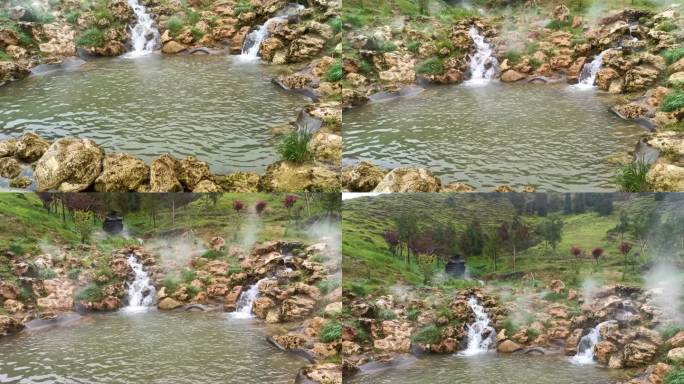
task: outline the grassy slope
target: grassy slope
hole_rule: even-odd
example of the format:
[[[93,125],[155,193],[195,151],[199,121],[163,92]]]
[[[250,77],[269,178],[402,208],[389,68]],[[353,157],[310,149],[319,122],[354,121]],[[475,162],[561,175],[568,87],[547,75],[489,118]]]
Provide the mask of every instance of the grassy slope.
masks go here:
[[[391,255],[382,237],[382,232],[391,226],[394,213],[410,210],[418,214],[422,223],[427,224],[433,221],[452,221],[459,229],[476,216],[484,226],[495,225],[502,220],[508,220],[513,214],[513,209],[507,199],[500,195],[491,195],[486,199],[479,195],[460,195],[460,199],[468,199],[453,206],[445,205],[445,196],[422,194],[407,195],[386,195],[373,198],[362,198],[345,201],[343,216],[343,276],[347,287],[361,282],[370,290],[391,286],[398,282],[419,285],[423,279],[415,266],[409,266]],[[581,214],[562,216],[565,224],[563,238],[555,253],[550,249],[538,244],[518,254],[516,270],[528,273],[536,279],[562,278],[571,284],[580,282],[575,277],[591,277],[600,281],[622,281],[622,257],[617,248],[617,240],[609,238],[606,233],[618,224],[619,212],[623,209],[632,214],[655,205],[653,197],[640,197],[622,202],[616,202],[614,213],[608,216],[600,216],[593,212]],[[499,257],[498,270],[494,272],[492,261],[482,256],[468,258],[467,263],[472,274],[480,278],[499,279],[513,271],[510,251],[506,251]],[[588,255],[578,263],[569,255],[571,245],[578,245]],[[597,266],[589,254],[594,247],[603,247],[606,252]],[[543,219],[525,215],[524,221],[532,227]],[[639,275],[628,273],[625,280],[635,283],[640,283]]]

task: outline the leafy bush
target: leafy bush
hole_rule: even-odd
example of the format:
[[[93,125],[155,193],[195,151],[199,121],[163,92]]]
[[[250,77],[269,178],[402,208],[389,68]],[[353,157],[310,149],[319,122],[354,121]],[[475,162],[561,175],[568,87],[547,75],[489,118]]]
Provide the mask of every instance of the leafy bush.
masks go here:
[[[168,275],[164,278],[163,283],[163,285],[166,289],[168,294],[175,292],[178,289],[179,285],[179,281],[177,277],[172,275]]]
[[[649,164],[640,161],[636,161],[626,165],[619,169],[616,181],[622,192],[647,192],[649,189],[649,185],[646,177],[650,168]]]
[[[672,64],[678,61],[682,58],[684,58],[684,47],[675,49],[665,51],[662,55],[666,60],[668,64]]]
[[[684,368],[671,368],[665,378],[664,383],[665,384],[684,384]]]
[[[74,10],[73,10],[69,12],[65,15],[65,17],[66,21],[71,24],[77,24],[80,14],[78,11]]]
[[[432,57],[425,60],[418,65],[415,72],[422,74],[438,74],[443,72],[443,63],[441,59],[436,57]]]
[[[342,20],[338,17],[331,19],[328,23],[335,33],[338,33],[342,31],[343,25]]]
[[[342,331],[342,326],[339,322],[335,321],[328,321],[321,329],[320,333],[320,337],[321,341],[328,343],[341,339]]]
[[[301,163],[311,159],[312,154],[308,146],[310,138],[309,133],[302,131],[295,131],[284,136],[277,149],[283,159],[297,163]]]
[[[668,93],[663,100],[661,108],[664,112],[673,112],[678,110],[684,107],[684,91],[674,90]]]
[[[95,47],[100,47],[104,45],[105,39],[103,31],[95,27],[92,27],[83,32],[76,40],[76,44],[80,46]]]
[[[186,269],[181,272],[181,274],[182,280],[186,283],[190,283],[194,280],[196,279],[196,272],[190,269]]]
[[[407,318],[412,321],[416,321],[420,314],[420,310],[416,309],[417,308],[412,308],[407,311]]]
[[[344,72],[342,67],[342,63],[338,60],[330,65],[328,69],[325,74],[325,80],[329,82],[336,82],[341,80],[344,76]]]
[[[183,21],[179,18],[175,16],[174,16],[170,18],[169,18],[167,22],[166,26],[169,31],[170,35],[175,37],[176,36],[182,31],[184,25]]]
[[[78,280],[79,276],[81,272],[81,269],[77,268],[71,268],[67,273],[67,277],[72,280]]]
[[[214,250],[208,250],[210,251],[206,251],[202,256],[203,258],[211,260],[215,260],[223,257],[224,255],[224,253],[220,251]]]
[[[439,341],[441,337],[441,329],[434,324],[430,324],[419,329],[415,334],[411,336],[412,341],[425,344],[430,344],[435,343]]]
[[[99,301],[103,299],[104,295],[101,287],[96,284],[91,283],[82,290],[76,295],[76,299],[80,301],[92,302],[93,301]]]

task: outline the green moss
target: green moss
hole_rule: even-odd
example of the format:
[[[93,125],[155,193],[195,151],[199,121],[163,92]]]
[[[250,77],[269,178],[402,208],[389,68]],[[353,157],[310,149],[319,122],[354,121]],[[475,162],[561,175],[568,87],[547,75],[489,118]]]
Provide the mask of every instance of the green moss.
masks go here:
[[[0,50],[0,61],[12,61],[13,58],[3,50],[1,48]]]
[[[193,27],[191,28],[191,32],[194,41],[199,41],[205,34],[205,33],[197,28]]]
[[[341,339],[342,331],[342,324],[336,321],[329,321],[320,329],[320,338],[322,342],[328,343],[336,341]]]
[[[435,343],[439,341],[441,337],[441,328],[434,324],[430,324],[419,329],[416,333],[411,336],[412,341],[424,344],[430,344]]]
[[[668,372],[664,380],[664,384],[684,384],[684,368],[681,367],[677,368],[672,367]]]
[[[95,47],[101,47],[105,44],[105,39],[104,32],[96,27],[93,27],[86,30],[76,39],[76,43],[78,46]]]

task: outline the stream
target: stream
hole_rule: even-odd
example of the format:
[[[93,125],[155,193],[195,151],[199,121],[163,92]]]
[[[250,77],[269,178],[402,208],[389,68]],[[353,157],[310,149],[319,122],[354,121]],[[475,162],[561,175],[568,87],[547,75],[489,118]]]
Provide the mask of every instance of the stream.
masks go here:
[[[633,149],[644,130],[635,124],[622,120],[611,112],[605,96],[594,91],[581,91],[569,88],[566,84],[550,85],[492,83],[475,87],[466,85],[431,87],[416,96],[377,102],[346,112],[344,116],[344,165],[350,165],[362,160],[368,160],[381,167],[394,168],[401,166],[423,167],[432,171],[446,183],[458,181],[467,183],[484,192],[502,184],[509,184],[515,187],[531,185],[541,190],[584,192],[614,191],[616,166],[608,161],[610,157]]]
[[[274,148],[280,139],[271,133],[271,128],[285,124],[294,119],[298,109],[309,99],[280,89],[269,80],[284,68],[253,63],[243,63],[234,56],[214,55],[167,56],[151,53],[134,58],[114,58],[96,59],[70,69],[44,73],[0,88],[0,139],[19,136],[30,130],[50,139],[70,136],[93,139],[109,152],[117,151],[131,153],[147,161],[163,153],[170,153],[176,157],[193,155],[209,163],[214,173],[241,171],[262,172],[266,166],[280,159]]]
[[[5,337],[0,342],[0,383],[250,383],[289,383],[296,375],[300,367],[307,363],[304,359],[279,351],[265,340],[264,326],[250,321],[231,321],[222,313],[199,313],[191,312],[161,313],[153,310],[145,313],[127,314],[123,312],[101,315],[88,315],[71,324],[42,330],[26,331],[14,336]]]

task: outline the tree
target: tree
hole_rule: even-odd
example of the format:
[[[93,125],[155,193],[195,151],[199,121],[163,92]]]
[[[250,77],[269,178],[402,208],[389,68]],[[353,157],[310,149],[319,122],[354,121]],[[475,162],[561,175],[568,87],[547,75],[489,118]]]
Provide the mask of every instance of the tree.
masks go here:
[[[592,250],[592,256],[595,260],[598,265],[598,263],[600,258],[603,254],[604,253],[604,249],[600,247],[597,247]]]
[[[584,194],[579,193],[574,195],[573,202],[573,209],[574,213],[579,214],[583,213],[586,211],[585,198]]]
[[[465,230],[460,237],[460,248],[463,253],[467,256],[481,255],[482,251],[484,239],[483,236],[483,232],[479,222],[475,219],[469,223]]]
[[[563,213],[566,215],[572,214],[573,213],[572,204],[572,199],[570,194],[565,194],[565,199],[563,209]]]
[[[261,216],[268,204],[266,201],[260,201],[255,204],[255,211],[257,214],[257,215]]]
[[[509,240],[511,244],[512,250],[512,258],[513,270],[516,271],[516,262],[517,250],[520,249],[529,238],[529,228],[525,225],[520,216],[516,215],[511,223],[509,233]]]
[[[548,246],[549,244],[555,253],[557,246],[562,239],[562,235],[564,223],[562,219],[558,216],[552,216],[547,218],[538,225],[536,231],[541,237]]]
[[[631,264],[629,258],[629,254],[632,248],[632,244],[624,241],[620,243],[619,248],[620,251],[623,256],[625,265],[625,269],[623,273],[623,280],[626,274],[627,268],[630,264]]]
[[[629,218],[626,212],[627,211],[622,210],[620,213],[619,218],[619,222],[615,229],[620,235],[620,242],[622,243],[624,240],[624,234],[628,232],[631,226]]]
[[[399,235],[397,231],[393,229],[388,229],[383,233],[383,237],[388,246],[389,250],[392,252],[393,256],[396,256],[397,248],[399,245]]]
[[[582,250],[578,247],[574,245],[572,245],[570,251],[571,255],[576,259],[579,259],[582,253]]]
[[[292,209],[298,199],[297,196],[293,195],[288,195],[284,198],[283,203],[284,207],[288,210],[288,214],[291,219],[292,215]]]
[[[342,208],[342,204],[341,195],[336,193],[323,193],[321,198],[323,207],[325,209],[328,216],[339,216]]]
[[[81,243],[85,243],[89,241],[93,231],[92,218],[93,220],[93,214],[91,211],[79,210],[75,210],[73,214],[75,226],[77,230],[81,237]]]
[[[501,239],[497,230],[492,230],[485,235],[484,245],[483,250],[484,255],[488,257],[493,261],[494,271],[497,271],[497,262],[499,253],[501,246]]]
[[[395,226],[399,236],[400,243],[399,247],[400,257],[402,254],[402,246],[406,249],[407,253],[406,258],[406,263],[410,265],[410,251],[409,244],[415,236],[418,231],[418,227],[416,218],[411,214],[402,214],[395,218]]]
[[[426,285],[430,285],[432,276],[434,274],[436,267],[436,259],[435,255],[431,254],[419,253],[416,258],[418,266],[422,273],[423,277],[423,283]]]

